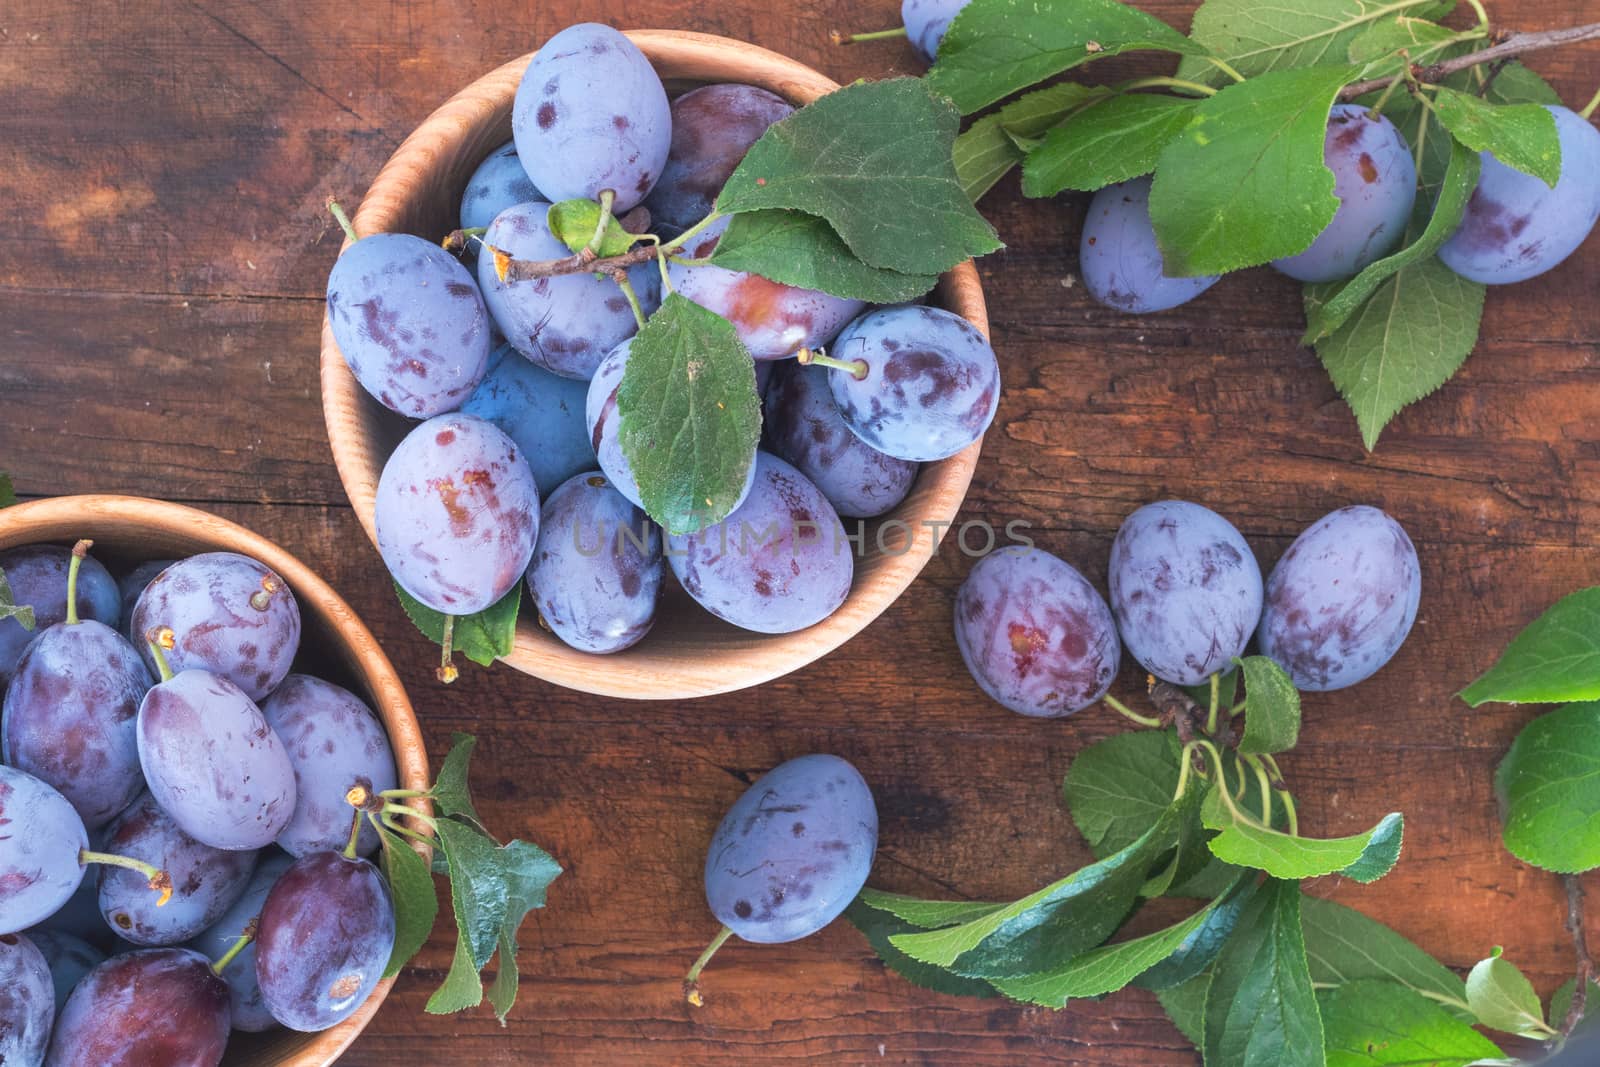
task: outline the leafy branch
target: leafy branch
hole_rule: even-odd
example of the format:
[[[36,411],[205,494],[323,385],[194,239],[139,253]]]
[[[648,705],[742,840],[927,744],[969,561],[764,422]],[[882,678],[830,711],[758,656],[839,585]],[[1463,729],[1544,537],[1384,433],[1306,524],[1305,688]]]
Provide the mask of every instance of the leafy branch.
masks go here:
[[[1426,84],[1439,83],[1450,75],[1479,65],[1500,63],[1530,53],[1600,38],[1600,22],[1548,31],[1526,32],[1513,32],[1505,35],[1495,44],[1479,51],[1440,61],[1424,67],[1412,67],[1409,72],[1418,81]],[[1351,101],[1369,93],[1385,89],[1390,85],[1392,78],[1378,78],[1354,83],[1344,88],[1340,95],[1341,100]]]

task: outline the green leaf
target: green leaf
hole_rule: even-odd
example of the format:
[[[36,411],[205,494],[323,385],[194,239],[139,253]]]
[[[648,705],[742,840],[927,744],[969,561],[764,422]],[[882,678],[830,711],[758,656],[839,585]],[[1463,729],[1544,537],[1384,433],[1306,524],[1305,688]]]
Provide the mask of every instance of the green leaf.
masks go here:
[[[1367,884],[1385,875],[1398,860],[1403,836],[1403,817],[1398,813],[1387,814],[1374,828],[1364,833],[1335,839],[1300,838],[1262,826],[1256,819],[1209,800],[1201,812],[1207,826],[1222,831],[1209,843],[1213,854],[1232,864],[1259,869],[1276,878],[1296,880],[1338,873]],[[1220,795],[1213,786],[1211,796]]]
[[[479,969],[486,965],[494,952],[499,934],[507,913],[508,885],[502,857],[495,842],[475,829],[448,818],[438,819],[438,842],[449,863],[452,903],[460,939],[466,942],[473,964]]]
[[[1319,986],[1340,985],[1374,979],[1396,983],[1442,1006],[1456,1017],[1470,1023],[1474,1018],[1467,1004],[1465,984],[1455,973],[1394,930],[1348,907],[1322,899],[1306,897],[1302,906],[1303,929],[1312,977]]]
[[[1046,133],[1038,147],[1029,153],[1023,166],[1023,193],[1030,197],[1050,197],[1067,189],[1090,191],[1151,172],[1162,149],[1190,122],[1197,102],[1167,95],[1132,93],[1116,96],[1088,108]]]
[[[465,817],[482,828],[483,824],[474,807],[470,790],[470,762],[477,740],[471,735],[457,732],[451,736],[451,748],[442,763],[430,795],[441,815],[455,817]]]
[[[879,82],[860,83],[835,91],[773,125],[748,152],[719,195],[716,208],[724,214],[785,207],[825,218],[857,258],[874,267],[912,274],[937,275],[972,257],[1002,247],[990,225],[977,213],[958,180],[952,156],[960,116],[948,102],[932,96],[922,79],[902,78]]]
[[[959,924],[980,918],[1002,908],[1005,904],[968,901],[931,901],[867,888],[861,891],[858,899],[867,906],[890,914],[910,926],[919,929],[930,929]]]
[[[1366,449],[1372,450],[1389,420],[1404,407],[1432,393],[1457,371],[1476,344],[1484,299],[1485,286],[1460,277],[1432,256],[1405,267],[1383,281],[1369,299],[1340,328],[1316,344],[1317,355],[1356,417]]]
[[[1195,13],[1190,36],[1247,78],[1283,69],[1344,64],[1352,42],[1376,23],[1401,14],[1432,19],[1449,12],[1454,3],[1435,0],[1275,0],[1269,5],[1256,0],[1206,0]],[[1186,58],[1179,68],[1179,77],[1201,79],[1216,84],[1224,77],[1208,62]]]
[[[31,605],[16,605],[10,584],[1,568],[0,571],[0,622],[9,619],[15,619],[24,630],[30,632],[34,630],[36,623],[34,610]]]
[[[427,941],[437,916],[438,902],[429,863],[402,837],[386,829],[380,832],[382,847],[382,870],[393,897],[396,925],[394,946],[383,976],[387,978],[397,975]]]
[[[1492,102],[1502,104],[1519,104],[1523,103],[1561,105],[1562,101],[1558,93],[1540,76],[1518,61],[1514,61],[1502,68],[1485,95]],[[1482,75],[1482,67],[1474,69],[1472,73]]]
[[[1186,983],[1210,967],[1235,929],[1244,907],[1256,889],[1256,874],[1233,868],[1234,879],[1219,895],[1204,922],[1194,929],[1170,955],[1137,976],[1133,984],[1143,988],[1159,991]]]
[[[544,906],[548,885],[563,872],[561,866],[541,848],[520,840],[513,840],[501,849],[503,869],[507,880],[507,909],[497,940],[498,971],[488,990],[488,998],[502,1026],[514,1006],[519,987],[518,948],[517,933],[528,912]]]
[[[955,140],[953,154],[958,179],[967,196],[975,202],[1026,156],[1017,141],[1039,139],[1050,129],[1092,101],[1103,98],[1111,91],[1103,87],[1067,82],[1030,92],[1007,104],[998,111],[977,120]]]
[[[478,966],[474,963],[466,938],[460,937],[457,942],[451,966],[443,983],[429,998],[424,1009],[428,1014],[447,1014],[476,1007],[483,1000],[483,989]]]
[[[1299,253],[1309,246],[1332,219],[1338,207],[1333,174],[1322,161],[1328,115],[1338,91],[1356,76],[1355,67],[1281,70],[1226,87],[1197,106],[1190,124],[1159,153],[1150,200],[1151,219],[1169,275],[1219,274]]]
[[[1362,79],[1370,79],[1398,74],[1407,63],[1424,64],[1430,62],[1443,50],[1456,43],[1457,31],[1425,19],[1403,16],[1398,16],[1371,25],[1351,40],[1347,54],[1349,62],[1363,66]],[[1399,54],[1402,50],[1407,54],[1403,57]]]
[[[1385,281],[1406,267],[1431,258],[1458,227],[1481,171],[1480,156],[1455,141],[1451,141],[1452,149],[1447,170],[1432,213],[1421,235],[1400,250],[1371,264],[1349,281],[1316,286],[1307,300],[1308,327],[1300,343],[1310,345],[1336,332]]]
[[[1100,996],[1123,988],[1140,975],[1178,951],[1185,941],[1201,929],[1222,902],[1213,902],[1183,921],[1148,935],[1094,949],[1069,959],[1052,969],[1020,978],[999,980],[994,983],[1001,993],[1012,999],[1053,1008],[1063,1008],[1068,1000]]]
[[[548,224],[552,232],[575,254],[581,252],[593,239],[600,222],[600,206],[596,201],[587,199],[570,199],[553,204],[548,211]],[[595,253],[601,257],[620,255],[632,247],[639,237],[625,231],[615,217],[608,217],[602,240]]]
[[[1553,188],[1559,180],[1561,171],[1561,148],[1554,117],[1544,106],[1536,104],[1497,105],[1449,88],[1441,86],[1434,95],[1434,107],[1438,118],[1457,140],[1474,150],[1491,152],[1500,163],[1540,179]]]
[[[7,472],[0,471],[0,508],[12,506],[18,503],[11,477]]]
[[[1600,1031],[1600,987],[1592,979],[1587,986],[1583,1013],[1577,1026],[1573,1032],[1573,1036],[1591,1035]],[[1569,979],[1556,990],[1551,999],[1549,1017],[1553,1026],[1561,1030],[1570,1011],[1576,987],[1576,978]]]
[[[1544,1022],[1542,1005],[1531,983],[1514,964],[1504,958],[1500,947],[1496,946],[1488,957],[1473,967],[1466,981],[1468,1003],[1481,1025],[1504,1032],[1537,1039],[1553,1036],[1553,1031]]]
[[[513,647],[523,582],[518,582],[499,601],[476,615],[456,616],[451,640],[454,650],[485,667],[492,666],[496,659],[509,655]],[[395,589],[405,613],[422,633],[435,643],[442,645],[446,616],[420,603],[396,583]]]
[[[953,974],[947,970],[917,960],[896,948],[892,942],[893,937],[913,932],[918,928],[890,913],[871,906],[862,898],[858,898],[845,911],[846,918],[861,931],[886,967],[915,985],[949,995],[992,998],[998,995],[990,983]]]
[[[1246,701],[1244,731],[1237,750],[1245,754],[1276,753],[1292,749],[1297,743],[1301,719],[1300,696],[1288,674],[1270,658],[1257,655],[1235,660],[1244,674]]]
[[[1202,974],[1182,984],[1168,989],[1157,991],[1156,995],[1164,1010],[1175,1026],[1197,1048],[1204,1043],[1203,1009],[1210,982],[1210,974]]]
[[[1154,860],[1174,843],[1178,824],[1196,795],[1192,789],[1170,807],[1147,833],[1127,848],[996,911],[960,925],[891,937],[894,946],[916,959],[971,977],[1015,978],[1043,971],[1054,963],[1100,944],[1119,926],[1131,908]]]
[[[1235,931],[1214,963],[1204,1008],[1204,1056],[1207,1064],[1319,1067],[1323,1064],[1323,1027],[1312,985],[1301,925],[1299,884],[1291,881],[1269,880],[1257,891],[1246,906]]]
[[[498,965],[495,976],[487,989],[487,998],[501,1025],[505,1027],[507,1018],[514,1007],[520,986],[520,972],[517,957],[518,948],[514,936],[503,929],[497,939],[496,958]]]
[[[1103,859],[1123,850],[1146,834],[1169,808],[1179,780],[1181,747],[1173,731],[1140,730],[1116,735],[1086,747],[1072,762],[1063,782],[1063,794],[1072,817],[1097,858]]]
[[[690,533],[726,518],[741,498],[754,457],[761,424],[760,402],[755,389],[754,363],[730,322],[678,294],[671,294],[634,338],[618,394],[621,446],[633,469],[647,513],[671,533]]]
[[[1524,861],[1559,873],[1583,872],[1600,866],[1600,701],[1567,705],[1531,721],[1518,735],[1498,769],[1495,782],[1504,810],[1503,840],[1508,850]]]
[[[1420,1067],[1463,1067],[1485,1058],[1501,1057],[1505,1054],[1491,1041],[1435,1003],[1408,988],[1390,982],[1366,980],[1319,992],[1318,999],[1324,1024],[1328,1067]]]
[[[965,115],[1052,76],[1092,61],[1136,50],[1155,50],[1203,55],[1204,49],[1157,19],[1116,0],[971,0],[950,23],[927,81],[934,90],[951,98]]]
[[[1600,585],[1569,594],[1543,613],[1516,636],[1491,668],[1459,694],[1473,708],[1488,702],[1519,703],[1551,703],[1600,699]]]
[[[937,275],[911,275],[871,267],[855,257],[825,220],[799,211],[765,210],[735,215],[718,241],[712,257],[714,264],[733,270],[750,272],[780,283],[873,303],[897,303],[914,299],[930,291],[938,281]]]

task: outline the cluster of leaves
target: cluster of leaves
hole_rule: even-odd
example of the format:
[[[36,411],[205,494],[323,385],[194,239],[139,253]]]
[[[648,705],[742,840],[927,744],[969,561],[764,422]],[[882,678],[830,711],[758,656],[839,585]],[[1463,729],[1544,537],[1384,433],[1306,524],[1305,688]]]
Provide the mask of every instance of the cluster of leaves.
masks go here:
[[[1518,735],[1496,773],[1496,788],[1502,803],[1504,843],[1509,851],[1527,863],[1561,874],[1577,874],[1600,867],[1600,587],[1590,587],[1563,598],[1516,636],[1495,665],[1460,694],[1474,708],[1487,703],[1554,703],[1563,705],[1531,721]]]
[[[528,912],[544,906],[547,887],[563,870],[555,860],[538,846],[517,839],[502,845],[484,826],[473,805],[468,782],[469,760],[476,741],[470,735],[456,734],[434,784],[424,795],[436,812],[430,817],[396,802],[399,796],[385,796],[367,813],[382,838],[381,868],[391,888],[396,914],[396,942],[384,977],[396,975],[427,941],[439,909],[433,875],[447,876],[457,934],[454,958],[445,980],[426,1002],[426,1012],[444,1014],[478,1006],[486,996],[479,972],[498,956],[498,970],[487,991],[488,1000],[503,1024],[518,993],[517,934]],[[432,866],[412,845],[413,840],[435,849]],[[421,822],[432,832],[427,838],[406,827],[406,821]]]
[[[1338,875],[1365,884],[1386,875],[1400,855],[1403,819],[1392,813],[1363,833],[1329,840],[1304,837],[1274,757],[1298,741],[1301,700],[1284,671],[1259,655],[1240,660],[1236,671],[1183,698],[1165,686],[1151,690],[1166,726],[1112,737],[1080,752],[1064,781],[1064,798],[1096,861],[1014,902],[931,901],[867,889],[847,913],[888,967],[916,984],[951,994],[1009,999],[1055,1008],[1131,986],[1153,990],[1176,1025],[1203,1051],[1207,1064],[1271,1063],[1305,1067],[1431,1063],[1453,1067],[1505,1060],[1502,1050],[1473,1026],[1542,1039],[1555,1035],[1527,978],[1496,950],[1464,980],[1397,932],[1346,907],[1301,893],[1304,879]],[[1160,897],[1206,901],[1183,920],[1151,931],[1145,907]],[[1557,995],[1553,1018],[1562,1016],[1571,988]]]
[[[1060,83],[1026,93],[975,122],[956,142],[956,165],[965,189],[975,199],[1018,164],[1025,195],[1046,198],[1067,190],[1087,191],[1152,173],[1151,218],[1169,275],[1213,275],[1258,265],[1303,251],[1331,221],[1339,204],[1323,154],[1328,110],[1354,83],[1389,78],[1389,86],[1358,98],[1391,118],[1415,151],[1422,190],[1402,247],[1347,281],[1306,286],[1306,336],[1349,405],[1370,450],[1393,415],[1449,380],[1476,344],[1485,288],[1446,269],[1435,253],[1459,224],[1478,175],[1480,150],[1553,186],[1560,172],[1560,147],[1553,118],[1540,104],[1560,102],[1547,84],[1519,64],[1506,65],[1491,78],[1480,66],[1457,72],[1436,86],[1417,83],[1412,68],[1480,50],[1490,40],[1487,23],[1456,31],[1434,21],[1451,12],[1454,0],[1288,0],[1265,7],[1250,0],[1205,0],[1187,36],[1117,0],[972,0],[952,23],[927,81],[968,114],[1090,61],[1132,50],[1161,50],[1181,57],[1175,77],[1143,78],[1112,87]]]

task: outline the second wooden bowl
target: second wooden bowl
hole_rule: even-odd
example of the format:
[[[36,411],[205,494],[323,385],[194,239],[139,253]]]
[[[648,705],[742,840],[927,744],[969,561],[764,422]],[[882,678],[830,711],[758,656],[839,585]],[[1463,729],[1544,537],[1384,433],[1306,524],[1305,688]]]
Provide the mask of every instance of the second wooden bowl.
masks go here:
[[[514,668],[576,690],[637,699],[676,699],[737,690],[787,674],[836,649],[875,619],[907,588],[930,559],[965,498],[982,442],[943,462],[925,465],[910,495],[896,510],[867,526],[850,596],[834,615],[807,630],[785,635],[762,635],[740,630],[716,619],[675,588],[664,597],[653,632],[631,649],[605,658],[574,651],[539,627],[532,611],[525,610],[508,663]],[[461,193],[476,164],[510,138],[511,102],[531,54],[504,65],[462,90],[421,124],[380,171],[353,218],[358,234],[401,231],[437,239],[456,227]],[[354,509],[369,537],[374,538],[375,494],[383,464],[410,424],[366,395],[348,369],[324,317],[321,346],[321,379],[325,419],[337,467]],[[673,91],[699,83],[738,82],[760,86],[801,106],[839,87],[836,83],[793,59],[741,42],[703,34],[647,30],[628,33]],[[968,319],[987,335],[989,322],[976,269],[968,262],[942,277],[934,301]]]
[[[151,499],[92,495],[45,499],[0,509],[0,550],[36,543],[70,544],[83,537],[95,540],[95,557],[128,565],[152,559],[177,558],[212,551],[236,552],[258,560],[289,583],[300,609],[303,629],[302,649],[321,661],[315,665],[364,697],[381,718],[393,750],[401,788],[420,791],[429,788],[429,764],[418,722],[399,678],[371,632],[333,589],[293,555],[251,531],[203,511]],[[322,1033],[298,1033],[282,1030],[259,1034],[234,1033],[222,1067],[326,1067],[334,1062],[376,1014],[395,980],[383,980],[354,1016]],[[426,801],[413,805],[426,810]]]

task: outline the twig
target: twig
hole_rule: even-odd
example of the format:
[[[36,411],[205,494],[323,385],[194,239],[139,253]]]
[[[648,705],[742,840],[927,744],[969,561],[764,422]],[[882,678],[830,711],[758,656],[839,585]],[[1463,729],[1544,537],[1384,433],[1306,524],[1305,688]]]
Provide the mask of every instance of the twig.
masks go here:
[[[1569,1008],[1561,1029],[1562,1036],[1570,1036],[1585,1014],[1587,988],[1594,975],[1594,964],[1587,945],[1584,908],[1584,892],[1579,875],[1569,874],[1562,877],[1566,887],[1568,901],[1566,924],[1572,939],[1578,964],[1577,978]]]
[[[1477,52],[1439,62],[1414,71],[1418,81],[1436,83],[1449,75],[1483,63],[1490,63],[1532,52],[1600,38],[1600,22],[1556,30],[1509,34],[1503,42]],[[1347,85],[1339,95],[1341,100],[1349,101],[1386,87],[1390,78],[1379,78]]]

